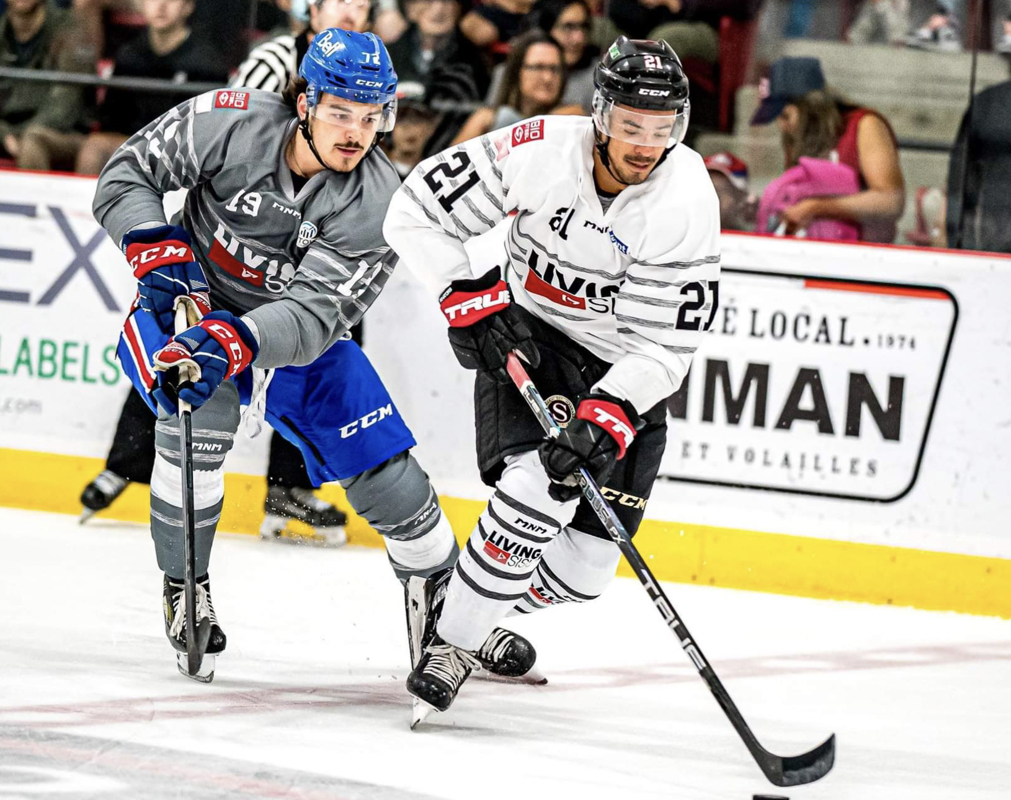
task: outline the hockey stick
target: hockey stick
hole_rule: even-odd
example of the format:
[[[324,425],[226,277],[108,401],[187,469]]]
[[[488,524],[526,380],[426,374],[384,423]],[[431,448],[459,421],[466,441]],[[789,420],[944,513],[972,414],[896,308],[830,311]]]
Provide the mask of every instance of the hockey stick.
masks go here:
[[[585,468],[580,468],[574,475],[583,494],[643,585],[658,611],[700,674],[768,780],[775,785],[783,787],[811,783],[825,776],[833,767],[835,751],[835,735],[804,755],[784,757],[773,754],[762,747],[727,692],[633,543],[628,533],[605,499],[596,483]],[[561,430],[514,351],[508,358],[507,371],[549,437],[557,436]]]
[[[183,523],[184,557],[184,591],[186,611],[185,624],[187,667],[188,677],[196,678],[210,639],[210,620],[205,618],[198,629],[196,622],[195,528],[195,512],[192,443],[192,409],[188,402],[178,399],[178,406],[180,426],[180,453]],[[180,298],[175,306],[175,333],[179,334],[188,328],[187,303]],[[179,367],[179,387],[192,380],[191,368]]]

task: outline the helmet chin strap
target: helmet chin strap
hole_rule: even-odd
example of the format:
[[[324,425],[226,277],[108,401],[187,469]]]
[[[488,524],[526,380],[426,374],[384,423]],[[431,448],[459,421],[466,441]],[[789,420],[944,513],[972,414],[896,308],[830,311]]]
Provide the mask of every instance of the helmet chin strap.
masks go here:
[[[313,140],[309,124],[309,114],[307,112],[305,117],[300,119],[299,128],[312,153],[321,166],[325,169],[332,169],[323,160],[318,152]]]

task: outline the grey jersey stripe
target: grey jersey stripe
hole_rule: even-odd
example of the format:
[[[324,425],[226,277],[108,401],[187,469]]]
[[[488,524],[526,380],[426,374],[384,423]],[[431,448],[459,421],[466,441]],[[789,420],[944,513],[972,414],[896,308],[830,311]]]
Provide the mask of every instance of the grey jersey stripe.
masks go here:
[[[451,213],[450,212],[449,217],[463,234],[469,238],[476,236],[477,234],[469,229],[455,214]]]
[[[486,216],[466,194],[462,198],[464,204],[481,224],[485,226],[489,229],[495,226],[495,222]]]
[[[665,281],[642,278],[632,274],[626,274],[625,280],[631,284],[654,288],[674,288],[685,285],[690,281],[685,280],[677,281]]]
[[[676,325],[672,322],[662,322],[623,315],[615,312],[615,317],[618,321],[633,325],[662,330],[673,330]]]
[[[480,140],[482,144],[484,152],[489,161],[493,174],[497,180],[501,182],[503,177],[502,173],[497,164],[497,160],[496,155],[489,139],[487,136],[481,136]]]
[[[667,308],[679,308],[685,303],[684,299],[678,300],[667,300],[659,298],[653,298],[641,295],[628,293],[620,290],[617,294],[617,298],[623,300],[653,306]]]
[[[644,262],[638,262],[634,265],[659,268],[685,269],[699,266],[707,264],[719,264],[721,259],[719,255],[713,255],[690,261],[678,261],[656,264]]]
[[[666,350],[676,355],[689,355],[697,351],[697,347],[676,346],[670,345],[660,345]]]
[[[411,188],[409,184],[405,182],[401,188],[405,195],[415,203],[432,223],[445,233],[456,239],[460,239],[459,235],[455,232],[445,227],[434,212],[424,204],[420,200]]]
[[[490,191],[484,181],[480,181],[479,186],[487,200],[504,216],[506,213],[502,204],[498,198]]]

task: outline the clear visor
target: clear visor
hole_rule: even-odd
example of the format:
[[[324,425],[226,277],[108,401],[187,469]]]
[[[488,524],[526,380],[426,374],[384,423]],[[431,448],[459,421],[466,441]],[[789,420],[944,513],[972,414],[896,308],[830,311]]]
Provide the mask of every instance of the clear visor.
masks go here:
[[[383,105],[359,103],[337,98],[328,97],[310,108],[309,113],[311,118],[320,123],[344,129],[357,130],[367,137],[379,133],[385,133],[393,130],[396,121],[397,103],[396,97]]]
[[[650,147],[671,147],[681,142],[687,129],[689,113],[689,107],[686,99],[683,110],[654,114],[644,113],[614,103],[596,92],[593,99],[593,116],[596,127],[605,136],[635,145]]]

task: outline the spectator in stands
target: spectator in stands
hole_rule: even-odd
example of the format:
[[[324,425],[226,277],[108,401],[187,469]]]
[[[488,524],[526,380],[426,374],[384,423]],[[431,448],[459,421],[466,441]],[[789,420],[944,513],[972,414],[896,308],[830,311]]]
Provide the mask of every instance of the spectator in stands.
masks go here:
[[[487,69],[481,51],[461,33],[458,27],[462,11],[461,0],[406,0],[405,11],[410,25],[403,35],[387,47],[398,76],[398,92],[420,100],[435,71],[453,71],[460,82],[468,82],[473,87],[466,100],[479,100],[487,92],[489,81]]]
[[[856,18],[846,34],[847,41],[854,44],[903,44],[910,26],[908,0],[865,0]]]
[[[538,7],[536,13],[537,27],[549,33],[562,47],[567,73],[566,89],[562,100],[562,104],[575,104],[581,106],[586,114],[590,114],[594,89],[593,74],[599,55],[599,49],[589,41],[592,28],[592,12],[587,0],[545,0]]]
[[[274,92],[282,92],[297,71],[303,57],[316,33],[334,27],[363,33],[369,26],[370,0],[308,0],[309,23],[303,32],[297,35],[288,32],[284,32],[256,46],[241,65],[231,86],[258,89]]]
[[[440,115],[418,100],[407,99],[399,103],[395,129],[383,139],[382,146],[388,157],[402,178],[406,177],[411,171],[425,156],[425,145],[433,135],[440,119]]]
[[[214,49],[193,36],[188,21],[194,9],[194,0],[141,0],[140,8],[146,23],[145,31],[119,49],[115,60],[114,75],[120,77],[141,77],[165,79],[180,83],[191,82],[209,82],[223,84],[227,78],[227,67]],[[110,89],[99,108],[100,132],[90,134],[81,146],[77,159],[77,171],[84,174],[98,174],[120,145],[131,135],[192,94],[187,92],[167,94]]]
[[[1011,107],[1011,80],[984,89],[975,98],[970,116],[968,110],[962,120],[949,166],[947,192],[948,196],[946,221],[948,245],[954,248],[1011,253],[1011,127],[1008,123],[1008,111]]]
[[[84,104],[84,90],[79,87],[0,79],[0,157],[16,160],[19,166],[28,169],[46,169],[49,163],[40,158],[31,140],[25,137],[37,130],[50,129],[63,134],[74,133],[81,120]],[[73,36],[68,13],[45,0],[8,0],[6,13],[0,19],[0,64],[23,69],[58,69],[70,71],[86,71],[94,67],[87,59],[88,54],[79,47]]]
[[[79,26],[78,35],[90,50],[89,56],[91,60],[96,60],[105,56],[106,39],[105,24],[105,17],[107,13],[116,12],[129,12],[132,8],[133,0],[73,0],[72,7],[76,21]]]
[[[711,64],[717,63],[719,58],[719,29],[721,20],[725,15],[742,20],[750,20],[756,16],[763,0],[625,0],[621,2],[611,2],[608,6],[608,15],[617,27],[631,38],[663,39],[669,43],[682,60],[692,58]]]
[[[748,190],[748,167],[744,162],[732,153],[724,151],[705,158],[704,161],[720,202],[721,230],[755,231],[758,202],[757,197]]]
[[[529,16],[535,4],[535,0],[485,0],[482,4],[478,5],[464,16],[460,24],[461,30],[468,39],[480,48],[493,48],[497,45],[502,46],[507,45],[529,25]]]
[[[506,65],[502,83],[493,106],[480,108],[471,115],[451,144],[455,144],[513,124],[523,119],[544,114],[580,114],[583,110],[578,106],[560,106],[565,87],[565,64],[561,46],[547,34],[537,28],[522,35],[515,40]]]
[[[996,52],[1006,55],[1011,54],[1011,0],[1006,0],[1005,11],[1001,23],[1001,32],[995,47]]]
[[[807,198],[786,209],[784,216],[788,234],[807,228],[815,218],[827,218],[852,222],[860,227],[860,237],[865,241],[892,242],[905,204],[904,183],[899,161],[897,143],[890,125],[878,112],[848,103],[827,90],[820,63],[816,58],[782,58],[771,66],[769,76],[760,83],[761,104],[750,122],[754,125],[763,125],[775,121],[781,131],[786,170],[797,166],[802,156],[833,161],[852,167],[858,177],[860,192],[844,197],[821,196]]]

